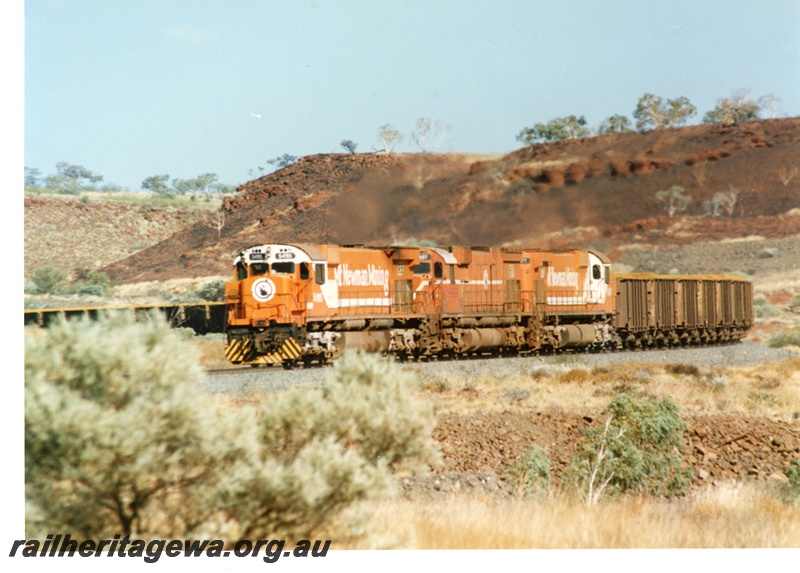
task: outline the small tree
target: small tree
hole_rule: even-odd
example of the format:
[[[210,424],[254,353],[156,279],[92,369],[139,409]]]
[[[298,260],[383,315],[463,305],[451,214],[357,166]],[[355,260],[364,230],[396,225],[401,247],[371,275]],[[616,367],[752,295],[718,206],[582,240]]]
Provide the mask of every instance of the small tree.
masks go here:
[[[156,195],[161,197],[168,198],[174,196],[174,189],[171,188],[169,184],[169,177],[168,173],[163,175],[158,175],[147,177],[141,184],[142,189],[150,191]]]
[[[386,153],[393,151],[396,145],[400,143],[404,140],[404,136],[399,131],[388,124],[384,124],[379,129],[379,137]]]
[[[47,265],[36,270],[31,277],[37,288],[37,292],[45,294],[55,294],[64,284],[67,278],[67,272],[61,268],[51,265]]]
[[[416,129],[412,136],[413,140],[417,145],[422,153],[426,153],[428,140],[431,130],[431,118],[421,117],[416,120]]]
[[[194,178],[185,180],[179,179],[173,179],[172,186],[178,193],[183,194],[189,193],[196,194],[204,194],[210,201],[210,195],[216,193],[222,193],[233,192],[235,188],[229,185],[223,184],[218,181],[218,175],[214,173],[204,173]]]
[[[765,113],[767,118],[774,118],[778,116],[782,107],[782,101],[780,97],[772,93],[768,93],[761,96],[758,100],[758,105],[760,110]]]
[[[111,282],[109,277],[106,272],[100,271],[90,271],[85,279],[87,284],[91,284],[100,285],[104,287],[109,287]]]
[[[30,187],[34,188],[38,186],[39,179],[41,176],[41,171],[37,168],[32,168],[25,166],[24,169],[24,185],[26,188]]]
[[[351,154],[355,154],[356,152],[357,144],[351,140],[347,139],[341,141],[340,145],[348,152]]]
[[[289,166],[298,160],[298,157],[291,155],[287,153],[282,154],[284,155],[267,160],[266,163],[273,166],[274,170],[279,170]]]
[[[51,326],[45,333],[25,337],[25,469],[29,535],[49,531],[69,531],[74,537],[97,538],[119,533],[132,535],[161,530],[163,534],[180,535],[208,517],[209,507],[204,485],[217,472],[213,444],[209,416],[198,405],[195,386],[203,375],[196,357],[190,349],[184,347],[162,319],[138,323],[127,313],[103,317],[97,322],[75,321]],[[159,506],[166,518],[160,518],[151,510]]]
[[[617,114],[609,117],[602,122],[601,123],[598,129],[598,134],[624,133],[632,131],[630,120],[625,116]]]
[[[84,295],[105,296],[107,291],[111,285],[111,280],[107,274],[101,271],[81,269],[73,272],[77,282],[70,287],[80,295]]]
[[[450,133],[452,126],[440,120],[435,120],[433,130],[434,143],[435,149],[439,150],[443,147]]]
[[[80,165],[74,165],[64,162],[60,162],[56,164],[57,173],[47,177],[45,181],[47,186],[62,193],[71,194],[77,194],[80,190],[92,188],[97,183],[103,181],[103,176],[93,172]]]
[[[684,96],[674,99],[669,99],[665,101],[659,96],[647,93],[639,101],[632,117],[637,120],[636,125],[638,130],[654,129],[679,126],[685,124],[688,118],[696,114],[696,107]]]
[[[729,192],[717,192],[710,201],[704,202],[704,208],[707,213],[714,217],[718,217],[725,213],[729,216],[732,216],[736,205],[738,201],[739,190],[731,186]]]
[[[755,101],[747,97],[748,90],[738,90],[729,98],[719,99],[715,108],[704,115],[703,123],[710,124],[735,124],[758,119],[760,112],[760,105]]]
[[[627,492],[644,492],[656,494],[674,494],[683,491],[688,486],[688,472],[683,467],[683,460],[678,450],[681,438],[687,427],[676,406],[669,397],[638,399],[628,394],[619,394],[609,405],[606,420],[602,427],[595,427],[586,432],[587,441],[575,456],[565,476],[565,481],[582,494],[587,505],[593,505],[605,496]]]
[[[686,190],[681,186],[676,185],[665,190],[657,191],[656,196],[660,201],[664,201],[666,205],[665,207],[668,212],[669,217],[673,217],[677,212],[685,211],[693,199],[689,196],[684,194]]]
[[[209,214],[207,221],[207,226],[217,231],[217,238],[221,237],[221,232],[224,227],[226,223],[226,212],[221,209],[220,210]]]
[[[173,189],[178,193],[182,195],[189,193],[193,193],[195,188],[194,183],[190,180],[176,178],[171,181]]]
[[[215,183],[213,187],[214,192],[221,194],[236,194],[236,185],[220,183]]]
[[[546,124],[537,124],[532,128],[524,128],[517,136],[517,140],[526,144],[530,144],[540,141],[553,141],[584,137],[588,136],[591,132],[586,126],[587,122],[584,116],[579,117],[572,115],[553,119]]]

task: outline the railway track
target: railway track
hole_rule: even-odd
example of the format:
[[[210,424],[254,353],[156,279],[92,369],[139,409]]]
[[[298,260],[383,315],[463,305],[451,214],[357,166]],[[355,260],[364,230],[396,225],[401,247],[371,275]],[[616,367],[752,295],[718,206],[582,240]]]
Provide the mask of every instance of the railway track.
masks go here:
[[[700,367],[733,366],[745,366],[798,357],[796,353],[786,349],[771,348],[759,342],[737,341],[705,346],[657,348],[595,352],[566,352],[555,354],[532,354],[505,356],[478,355],[453,358],[441,358],[404,362],[398,361],[402,366],[423,370],[471,369],[486,370],[482,375],[492,375],[492,369],[506,370],[506,365],[533,367],[551,365],[566,365],[572,367],[588,367],[620,364],[628,362],[690,364]],[[213,376],[222,376],[239,374],[258,376],[282,375],[288,377],[302,378],[309,374],[328,371],[327,365],[314,365],[307,367],[302,366],[292,369],[283,368],[278,365],[238,366],[205,370],[207,374]]]
[[[419,381],[456,381],[489,379],[508,380],[530,377],[541,368],[565,370],[579,368],[590,370],[596,367],[611,368],[629,363],[656,364],[683,364],[708,369],[725,366],[737,367],[764,364],[798,356],[790,350],[771,348],[759,342],[743,341],[735,344],[700,347],[597,353],[576,353],[552,355],[496,358],[481,357],[467,360],[441,360],[401,363],[401,368],[409,370]],[[280,367],[258,368],[235,368],[210,370],[201,390],[207,393],[247,399],[255,395],[287,390],[299,387],[322,387],[332,373],[332,369],[318,367],[287,370]]]

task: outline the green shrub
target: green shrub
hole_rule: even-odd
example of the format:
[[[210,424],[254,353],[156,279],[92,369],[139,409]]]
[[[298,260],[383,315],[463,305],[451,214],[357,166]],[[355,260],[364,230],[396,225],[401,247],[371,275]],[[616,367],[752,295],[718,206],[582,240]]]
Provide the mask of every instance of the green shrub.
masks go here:
[[[551,463],[546,451],[534,443],[522,459],[510,469],[510,474],[520,492],[524,495],[531,495],[545,499],[550,494],[551,480]]]
[[[779,348],[787,346],[800,346],[800,328],[795,328],[795,329],[787,331],[778,332],[769,339],[768,346],[775,348]]]
[[[128,313],[103,317],[97,322],[79,321],[61,322],[45,331],[25,332],[25,471],[29,537],[53,531],[69,531],[74,537],[101,538],[118,533],[129,534],[160,531],[177,535],[186,526],[204,517],[204,507],[190,500],[205,497],[207,480],[213,480],[216,453],[210,448],[214,441],[205,439],[212,432],[193,388],[203,376],[197,360],[177,339],[164,321],[137,323]],[[168,517],[156,527],[154,508],[158,507]]]
[[[389,471],[398,468],[412,469],[438,461],[438,452],[432,434],[434,420],[431,409],[414,398],[415,381],[409,374],[376,355],[348,352],[338,359],[326,384],[322,389],[277,395],[266,408],[251,412],[252,419],[243,419],[237,412],[231,420],[236,429],[233,440],[243,447],[243,455],[228,473],[224,498],[228,514],[239,526],[240,535],[251,538],[262,538],[277,531],[298,535],[306,535],[353,502],[379,495],[388,485]]]
[[[503,390],[503,394],[506,399],[511,402],[520,402],[525,400],[529,398],[531,394],[531,390],[520,388],[512,388]]]
[[[194,294],[201,299],[205,301],[216,301],[221,302],[225,300],[225,282],[221,280],[215,280],[204,285],[197,290]]]
[[[85,276],[80,279],[83,284],[88,285],[93,285],[102,286],[104,289],[110,287],[110,279],[106,273],[101,271],[88,271]]]
[[[67,272],[57,266],[47,265],[36,270],[31,277],[36,286],[39,293],[48,294],[54,294],[62,287],[67,277]]]
[[[773,305],[769,304],[765,298],[761,297],[757,297],[754,301],[754,313],[757,318],[771,318],[779,316],[781,313],[779,309]]]
[[[795,458],[785,472],[788,479],[787,482],[775,485],[775,493],[777,498],[784,503],[790,506],[800,506],[800,458]]]
[[[196,337],[196,333],[193,328],[185,327],[180,327],[174,326],[171,331],[182,340],[191,340]]]
[[[78,287],[77,294],[81,296],[94,296],[105,297],[105,289],[102,285],[94,284],[89,284]]]
[[[432,411],[412,398],[413,379],[389,362],[365,354],[345,354],[332,372],[332,380],[322,389],[282,393],[265,400],[235,407],[218,403],[198,390],[204,378],[197,357],[157,314],[141,323],[127,313],[100,317],[97,322],[80,321],[62,322],[44,330],[25,330],[25,456],[27,537],[43,537],[50,531],[69,531],[74,538],[108,538],[119,533],[154,538],[212,535],[229,541],[276,536],[309,536],[354,502],[386,491],[392,469],[436,462]]]
[[[795,459],[790,466],[786,473],[789,480],[789,485],[794,492],[796,497],[800,499],[800,459]]]
[[[603,426],[589,429],[586,433],[586,441],[576,455],[565,476],[565,482],[575,490],[581,493],[588,505],[594,504],[605,496],[628,492],[639,492],[655,494],[672,494],[682,492],[689,484],[689,473],[683,467],[682,457],[678,452],[681,438],[687,427],[676,406],[669,397],[659,398],[636,398],[629,394],[619,394],[609,405],[606,421]]]

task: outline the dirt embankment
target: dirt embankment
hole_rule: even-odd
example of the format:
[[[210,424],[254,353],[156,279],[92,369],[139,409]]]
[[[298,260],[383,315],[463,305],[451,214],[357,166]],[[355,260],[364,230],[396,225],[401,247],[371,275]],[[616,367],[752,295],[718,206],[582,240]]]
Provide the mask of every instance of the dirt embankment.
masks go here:
[[[61,195],[39,195],[29,194],[24,199],[24,271],[27,276],[44,265],[55,265],[75,275],[82,271],[98,269],[128,257],[151,245],[158,244],[174,234],[205,220],[209,213],[201,209],[184,209],[154,205],[144,206],[109,200],[101,196],[91,197],[76,197]]]
[[[407,479],[402,485],[407,495],[425,497],[459,492],[488,493],[501,496],[514,494],[516,485],[510,475],[512,469],[534,443],[545,449],[550,457],[552,484],[559,486],[564,473],[581,444],[585,429],[602,422],[601,417],[554,410],[548,411],[482,413],[465,416],[451,414],[439,416],[434,435],[443,450],[444,462],[432,475]],[[681,453],[692,472],[694,486],[734,480],[761,480],[786,481],[785,471],[800,454],[800,428],[785,421],[762,418],[736,418],[728,416],[688,416],[689,431],[684,436]]]
[[[320,242],[382,244],[427,240],[440,244],[489,245],[513,244],[546,248],[593,248],[613,253],[621,246],[638,243],[652,248],[757,235],[776,239],[798,234],[800,218],[800,118],[749,122],[735,126],[700,126],[610,135],[529,146],[505,156],[489,159],[463,155],[401,154],[320,155],[305,157],[289,167],[241,186],[239,195],[223,204],[224,225],[220,232],[198,223],[158,244],[107,267],[110,276],[126,282],[226,273],[232,257],[243,247],[260,242]],[[675,202],[670,216],[669,201],[657,192],[680,186],[686,199]]]

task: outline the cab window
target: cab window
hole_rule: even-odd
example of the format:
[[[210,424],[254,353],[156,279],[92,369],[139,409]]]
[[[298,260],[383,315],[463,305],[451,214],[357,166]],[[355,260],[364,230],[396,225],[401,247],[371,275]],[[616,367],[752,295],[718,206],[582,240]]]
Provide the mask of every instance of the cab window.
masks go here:
[[[308,280],[310,277],[309,265],[306,263],[301,263],[300,266],[300,279],[303,280]]]
[[[325,271],[325,264],[315,264],[315,277],[316,283],[321,285],[325,284],[325,278],[326,280]]]
[[[440,279],[443,278],[443,266],[441,262],[435,262],[434,265],[434,278]]]
[[[244,263],[240,261],[240,262],[236,264],[235,271],[236,280],[244,280],[247,276],[247,268]]]
[[[592,278],[595,280],[599,280],[602,278],[602,274],[600,265],[593,265],[592,270]]]
[[[250,276],[258,276],[262,275],[267,274],[268,270],[268,263],[252,263],[250,266]]]
[[[412,271],[415,275],[419,275],[430,274],[431,267],[429,262],[424,262],[416,265],[412,267]]]
[[[273,274],[294,274],[295,270],[295,262],[276,262],[272,264],[272,270],[271,268]]]

